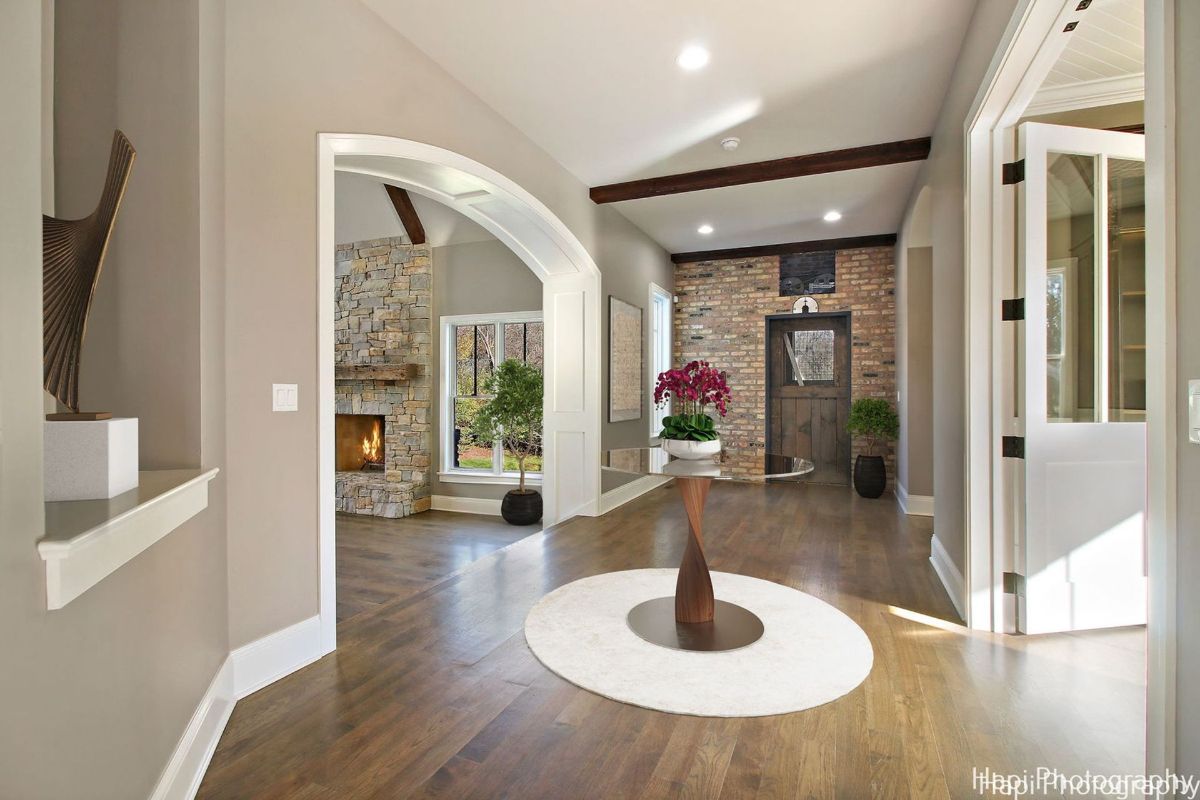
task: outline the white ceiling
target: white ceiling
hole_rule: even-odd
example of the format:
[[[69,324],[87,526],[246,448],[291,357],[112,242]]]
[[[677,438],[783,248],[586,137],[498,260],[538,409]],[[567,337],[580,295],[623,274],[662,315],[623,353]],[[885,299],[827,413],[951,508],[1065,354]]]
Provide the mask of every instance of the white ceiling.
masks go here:
[[[1043,82],[1044,87],[1059,86],[1142,74],[1144,70],[1144,17],[1143,0],[1096,0],[1081,17],[1079,26],[1070,34],[1067,46]]]
[[[335,238],[338,243],[347,243],[387,237],[408,237],[380,180],[366,175],[340,171],[335,174]],[[438,202],[410,192],[410,197],[426,232],[427,243],[432,247],[490,240],[495,238],[481,226],[459,213]]]
[[[676,253],[719,247],[726,248],[898,232],[904,205],[920,166],[920,161],[874,168],[752,184],[621,202],[615,205],[632,222],[652,234],[669,252]],[[838,209],[845,215],[838,223],[827,223],[821,218],[828,209]],[[713,224],[714,233],[706,236],[696,233],[699,223]]]
[[[1143,0],[1095,0],[1087,10],[1081,13],[1077,29],[1067,34],[1067,43],[1025,112],[1030,116],[1137,101],[1144,98],[1144,17]]]
[[[666,0],[585,0],[553,4],[540,0],[511,0],[501,3],[467,3],[438,0],[363,0],[386,21],[540,145],[588,186],[680,172],[930,135],[974,4],[973,0],[841,0],[835,3],[753,0],[721,4]],[[817,228],[822,237],[895,232],[911,189],[912,167],[874,170],[618,204],[618,208],[671,251],[788,241]],[[691,74],[674,64],[680,48],[702,42],[713,54],[708,67]],[[835,201],[847,210],[869,209],[871,217],[847,215],[841,227],[815,224],[811,214]],[[720,149],[720,138],[737,135],[743,143],[733,154]],[[712,222],[717,232],[705,238],[694,231],[702,221]]]

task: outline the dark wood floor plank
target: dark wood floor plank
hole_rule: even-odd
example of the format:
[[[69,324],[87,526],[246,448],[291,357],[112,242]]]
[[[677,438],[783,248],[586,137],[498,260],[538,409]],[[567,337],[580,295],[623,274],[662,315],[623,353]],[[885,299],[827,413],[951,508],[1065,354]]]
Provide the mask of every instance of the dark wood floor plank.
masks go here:
[[[601,518],[578,518],[542,534],[511,528],[496,519],[433,513],[387,522],[338,517],[346,536],[339,539],[339,650],[238,703],[201,787],[200,798],[557,798],[720,797],[955,798],[973,796],[972,767],[1012,773],[1047,765],[1082,771],[1138,772],[1142,763],[1144,631],[1135,629],[1040,637],[1004,637],[963,628],[929,563],[930,519],[904,516],[890,499],[864,500],[845,487],[714,485],[706,514],[706,547],[712,569],[754,575],[804,590],[836,606],[863,627],[875,648],[875,664],[864,684],[839,700],[805,712],[755,719],[709,719],[669,715],[621,704],[582,691],[544,669],[526,648],[522,627],[527,612],[545,593],[580,577],[622,569],[677,566],[688,529],[674,488],[659,488]]]

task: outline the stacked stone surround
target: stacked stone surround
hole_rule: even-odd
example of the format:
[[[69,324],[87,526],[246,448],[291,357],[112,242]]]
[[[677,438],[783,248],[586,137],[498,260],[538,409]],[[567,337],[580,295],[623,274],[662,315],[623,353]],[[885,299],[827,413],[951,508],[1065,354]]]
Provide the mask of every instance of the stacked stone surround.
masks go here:
[[[717,421],[723,440],[732,446],[764,447],[766,426],[766,316],[791,312],[795,297],[779,295],[780,261],[778,255],[755,258],[677,264],[675,274],[674,361],[679,365],[695,359],[705,360],[727,372],[733,399],[728,416]],[[851,341],[851,398],[880,397],[895,405],[895,292],[894,247],[839,250],[836,255],[836,293],[815,295],[821,312],[850,311]],[[885,454],[890,481],[895,475],[894,449],[889,446]],[[852,458],[865,450],[865,443],[853,441]]]
[[[430,247],[405,244],[399,237],[337,245],[336,255],[335,366],[418,364],[418,374],[405,381],[337,380],[335,384],[336,413],[383,415],[385,463],[383,472],[336,472],[337,511],[384,517],[404,517],[430,508],[429,473],[432,448],[431,394],[434,377],[432,367],[432,275]]]

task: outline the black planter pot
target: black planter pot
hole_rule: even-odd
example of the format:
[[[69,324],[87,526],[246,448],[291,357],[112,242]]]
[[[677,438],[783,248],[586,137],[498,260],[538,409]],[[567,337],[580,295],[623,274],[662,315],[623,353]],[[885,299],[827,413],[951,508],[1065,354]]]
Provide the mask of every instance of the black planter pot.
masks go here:
[[[537,522],[542,519],[543,506],[542,497],[537,491],[527,490],[523,493],[518,490],[512,490],[506,493],[501,506],[501,514],[504,520],[513,525],[529,525]]]
[[[886,488],[887,478],[886,469],[883,457],[875,455],[860,455],[856,457],[854,473],[854,486],[859,495],[866,498],[877,498],[881,496]]]

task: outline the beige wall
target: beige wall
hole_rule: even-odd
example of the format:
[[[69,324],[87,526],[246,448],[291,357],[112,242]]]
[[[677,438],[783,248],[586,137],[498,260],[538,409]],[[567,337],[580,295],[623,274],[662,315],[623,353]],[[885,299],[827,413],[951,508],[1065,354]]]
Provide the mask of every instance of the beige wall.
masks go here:
[[[236,647],[317,613],[316,380],[316,135],[322,131],[384,134],[436,144],[482,162],[522,185],[556,213],[591,253],[609,283],[622,271],[669,276],[667,254],[613,210],[591,204],[585,187],[544,152],[355,0],[261,0],[253,3],[230,3],[226,10],[226,233],[228,265],[227,350],[228,404],[239,411],[228,420],[228,447],[231,640]],[[268,390],[272,382],[299,383],[299,413],[271,414]],[[277,454],[277,469],[261,470],[258,457],[264,444]],[[626,431],[605,426],[604,437],[609,442]],[[253,340],[255,349],[238,345]]]
[[[433,369],[440,375],[441,316],[542,310],[542,283],[525,264],[505,245],[497,240],[460,244],[433,248]],[[433,465],[431,469],[431,495],[500,499],[512,486],[441,482],[437,474],[441,464],[441,447],[440,408],[443,388],[439,380],[433,399]]]
[[[153,0],[121,0],[109,3],[63,0],[58,5],[57,50],[64,62],[58,74],[56,98],[59,151],[68,162],[56,171],[58,208],[65,217],[92,211],[101,185],[90,173],[105,168],[113,127],[122,128],[138,152],[110,247],[103,279],[98,287],[82,356],[81,406],[140,417],[142,465],[150,469],[197,465],[200,453],[199,272],[199,1],[191,0],[164,3]],[[95,60],[106,66],[94,95],[91,91]],[[82,151],[90,166],[79,173],[70,167]],[[94,22],[110,36],[98,35]]]
[[[0,797],[29,798],[126,798],[147,796],[227,651],[226,563],[219,483],[215,484],[211,507],[59,611],[45,611],[44,566],[34,546],[42,531],[40,447],[41,432],[40,193],[31,173],[40,170],[37,125],[17,125],[4,128],[6,175],[0,202],[5,248],[0,318],[3,376],[0,380],[0,564],[0,627],[6,635],[0,667]],[[90,320],[83,400],[142,417],[143,462],[159,464],[219,463],[220,453],[202,453],[201,432],[206,422],[215,423],[214,447],[223,439],[219,416],[204,418],[199,388],[201,324],[198,197],[198,12],[196,3],[97,3],[57,0],[56,177],[60,215],[89,213],[97,200],[114,125],[124,126],[140,152],[127,201],[118,219],[118,235],[101,280],[105,309]],[[41,16],[41,3],[20,1],[6,9],[0,52],[7,63],[1,73],[34,90],[37,76],[11,60],[37,50],[37,30],[25,26]],[[33,96],[10,96],[6,79],[3,106],[18,119],[37,120],[38,106]],[[154,202],[167,185],[188,197],[166,194],[170,206]],[[146,403],[146,396],[161,391],[162,404]],[[163,119],[150,119],[151,99]],[[162,83],[148,79],[142,72],[161,74]],[[159,274],[142,270],[151,261]]]
[[[934,496],[933,471],[934,456],[933,451],[933,287],[932,272],[933,252],[931,247],[906,247],[905,260],[905,287],[903,299],[897,302],[904,307],[905,331],[903,346],[905,373],[900,392],[902,396],[902,459],[899,465],[900,482],[910,496]]]
[[[914,202],[923,188],[928,187],[931,200],[933,309],[933,427],[935,519],[935,535],[960,571],[964,571],[965,532],[964,487],[965,418],[964,413],[965,394],[964,169],[964,122],[1015,7],[1015,0],[990,0],[977,4],[934,129],[931,154],[920,170],[912,196]],[[898,247],[907,248],[909,244],[902,232]]]
[[[1200,681],[1195,680],[1200,671],[1200,588],[1193,578],[1192,568],[1200,565],[1200,495],[1194,488],[1200,485],[1200,445],[1187,442],[1186,381],[1200,378],[1200,318],[1194,310],[1200,305],[1200,229],[1195,222],[1200,219],[1200,152],[1195,145],[1200,128],[1200,53],[1200,6],[1191,0],[1175,0],[1175,146],[1177,282],[1176,297],[1178,326],[1177,355],[1179,413],[1177,421],[1178,551],[1177,623],[1179,628],[1177,678],[1177,773],[1200,775]]]
[[[1144,124],[1144,103],[1140,101],[1126,103],[1114,104],[1027,117],[1021,120],[1050,124],[1103,129]]]

